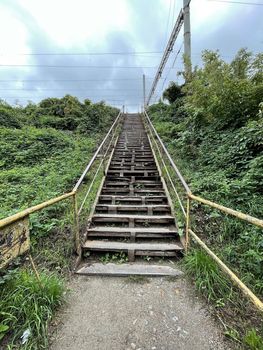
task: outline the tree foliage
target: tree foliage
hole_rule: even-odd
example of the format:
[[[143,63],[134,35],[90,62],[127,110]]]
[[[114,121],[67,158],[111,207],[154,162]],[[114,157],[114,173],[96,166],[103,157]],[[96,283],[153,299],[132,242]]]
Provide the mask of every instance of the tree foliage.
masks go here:
[[[218,52],[203,51],[203,67],[194,69],[191,78],[183,88],[185,95],[169,105],[159,103],[150,107],[149,112],[158,130],[170,148],[181,168],[191,185],[193,192],[224,205],[247,213],[260,218],[262,214],[263,201],[262,197],[263,177],[263,54],[254,55],[242,48],[231,63],[227,63],[222,60]],[[199,229],[207,232],[207,238],[224,260],[234,266],[245,282],[251,286],[258,294],[263,292],[262,274],[263,254],[263,237],[260,229],[229,217],[225,218],[219,214],[220,220],[210,225],[210,210],[202,209],[206,212],[201,221],[203,226]],[[200,215],[204,214],[202,210]]]
[[[181,87],[177,84],[174,82],[170,82],[169,87],[164,91],[163,96],[164,99],[168,100],[168,101],[170,104],[173,103],[179,98],[183,96],[182,87]]]
[[[38,104],[29,104],[25,107],[12,107],[4,102],[0,102],[0,189],[1,205],[0,214],[1,218],[70,190],[83,170],[91,153],[94,149],[98,139],[104,134],[118,114],[118,110],[107,105],[103,102],[94,104],[87,99],[82,103],[75,97],[67,95],[62,98],[49,98],[42,101]],[[36,221],[39,230],[42,224]]]

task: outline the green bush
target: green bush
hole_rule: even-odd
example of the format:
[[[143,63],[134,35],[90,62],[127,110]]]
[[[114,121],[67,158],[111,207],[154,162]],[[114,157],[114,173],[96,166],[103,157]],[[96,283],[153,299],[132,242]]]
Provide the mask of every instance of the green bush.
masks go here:
[[[0,127],[13,128],[19,128],[23,125],[22,124],[17,115],[17,114],[16,110],[5,104],[1,102],[0,103]]]
[[[182,88],[185,95],[169,105],[159,103],[148,108],[150,115],[158,131],[163,138],[194,193],[226,206],[260,218],[262,214],[263,200],[262,192],[263,176],[263,70],[263,54],[254,55],[242,49],[231,63],[227,63],[222,60],[217,52],[204,51],[203,56],[203,67],[194,69],[191,79]],[[205,233],[213,250],[236,271],[239,276],[258,294],[263,293],[263,237],[260,229],[234,218],[227,217],[217,212],[219,219],[215,223],[211,223],[211,209],[200,205],[196,205],[194,215],[198,220],[192,222],[193,227],[199,232]]]

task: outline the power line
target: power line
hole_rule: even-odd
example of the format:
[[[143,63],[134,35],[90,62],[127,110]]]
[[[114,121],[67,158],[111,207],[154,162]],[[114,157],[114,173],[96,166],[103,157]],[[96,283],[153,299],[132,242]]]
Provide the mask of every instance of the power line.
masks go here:
[[[170,0],[169,10],[167,23],[166,27],[165,40],[166,41],[167,41],[168,31],[169,24],[170,20],[171,10],[172,4],[172,0]]]
[[[183,46],[183,42],[182,42],[179,49],[176,54],[173,62],[172,67],[173,67],[176,61],[176,60],[178,57],[180,53]],[[163,84],[161,90],[162,91],[163,89],[169,74],[170,74],[171,70],[172,69],[170,69],[167,74],[163,82]]]
[[[22,99],[41,98],[62,98],[67,94],[63,94],[63,95],[56,96],[48,95],[24,96],[4,96],[0,97],[0,101],[2,99],[10,99],[8,98],[15,99]],[[83,98],[88,98],[86,99],[92,98],[109,99],[119,97],[119,95],[113,96],[94,95],[86,94],[88,95],[79,95],[74,97]],[[140,97],[141,96],[135,95],[131,95],[129,96],[125,96],[122,98],[129,99],[136,99]]]
[[[16,79],[0,80],[0,82],[90,82],[104,81],[102,82],[109,81],[130,81],[141,80],[141,76],[140,78],[131,78],[113,79],[70,79],[52,79],[48,80],[38,79],[22,79],[24,80]],[[146,77],[147,80],[152,80],[155,78]]]
[[[62,98],[65,96],[6,96],[0,98],[0,101],[3,100],[7,99],[22,100],[39,99],[56,98]],[[90,99],[89,98],[105,100],[119,102],[123,102],[123,100],[115,100],[110,97],[104,96],[105,97],[97,96],[75,96],[73,97],[84,98]]]
[[[255,3],[247,2],[239,1],[223,0],[206,0],[209,1],[220,2],[224,3],[228,3],[237,4],[248,5],[263,6],[263,3]]]
[[[162,54],[162,51],[146,51],[138,52],[134,51],[136,52],[83,52],[75,53],[77,52],[59,53],[10,53],[0,53],[0,57],[2,55],[8,55],[27,56],[87,56],[92,55],[96,56],[103,55],[136,55],[155,54]]]
[[[0,68],[7,67],[36,67],[55,68],[87,68],[106,69],[143,69],[141,68],[150,69],[155,69],[158,67],[156,66],[102,66],[82,65],[46,65],[24,64],[0,64]]]
[[[184,14],[182,9],[181,9],[177,18],[177,20],[174,26],[168,42],[163,55],[161,62],[159,66],[148,97],[146,103],[148,105],[153,95],[159,80],[165,67],[167,61],[171,52],[172,52],[174,43],[179,33],[183,23],[184,19]],[[174,67],[170,68],[173,69]]]
[[[35,88],[19,88],[21,89],[0,88],[0,91],[34,91],[38,92],[45,91],[65,91],[65,89],[69,89],[71,91],[125,91],[123,92],[130,91],[138,91],[138,89],[105,89],[101,88],[95,89],[76,89],[72,88],[56,89],[42,89],[40,88],[41,91],[39,91]]]

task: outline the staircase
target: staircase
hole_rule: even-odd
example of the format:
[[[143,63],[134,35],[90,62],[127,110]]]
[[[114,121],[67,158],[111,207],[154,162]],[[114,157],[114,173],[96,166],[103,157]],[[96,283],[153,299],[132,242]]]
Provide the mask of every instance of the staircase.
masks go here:
[[[165,189],[165,184],[160,176],[150,144],[140,115],[134,114],[125,115],[123,126],[110,163],[103,186],[100,193],[92,219],[87,231],[87,238],[82,247],[82,251],[97,252],[124,252],[128,254],[129,261],[133,262],[136,256],[148,256],[171,257],[178,255],[183,249],[178,233],[174,217],[171,213],[169,194]]]

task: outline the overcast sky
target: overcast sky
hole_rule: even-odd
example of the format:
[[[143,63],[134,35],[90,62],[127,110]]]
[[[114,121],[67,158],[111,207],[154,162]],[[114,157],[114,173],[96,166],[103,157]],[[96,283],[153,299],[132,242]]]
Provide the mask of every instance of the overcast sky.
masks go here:
[[[183,0],[0,0],[0,97],[10,103],[17,101],[24,104],[29,100],[37,102],[46,97],[61,97],[67,93],[81,98],[89,98],[93,101],[105,100],[110,104],[119,106],[125,104],[129,110],[137,110],[142,103],[142,74],[146,75],[146,86],[149,91],[164,49],[182,4]],[[254,52],[263,52],[263,6],[244,5],[204,0],[191,0],[192,52],[193,64],[201,64],[200,54],[203,49],[219,49],[224,59],[230,60],[239,48],[246,47]],[[180,33],[157,89],[157,92],[152,101],[157,100],[169,81],[178,79],[176,73],[182,66],[182,48],[174,63],[175,57],[182,45],[182,33]],[[239,0],[246,2],[263,4],[263,0]]]

